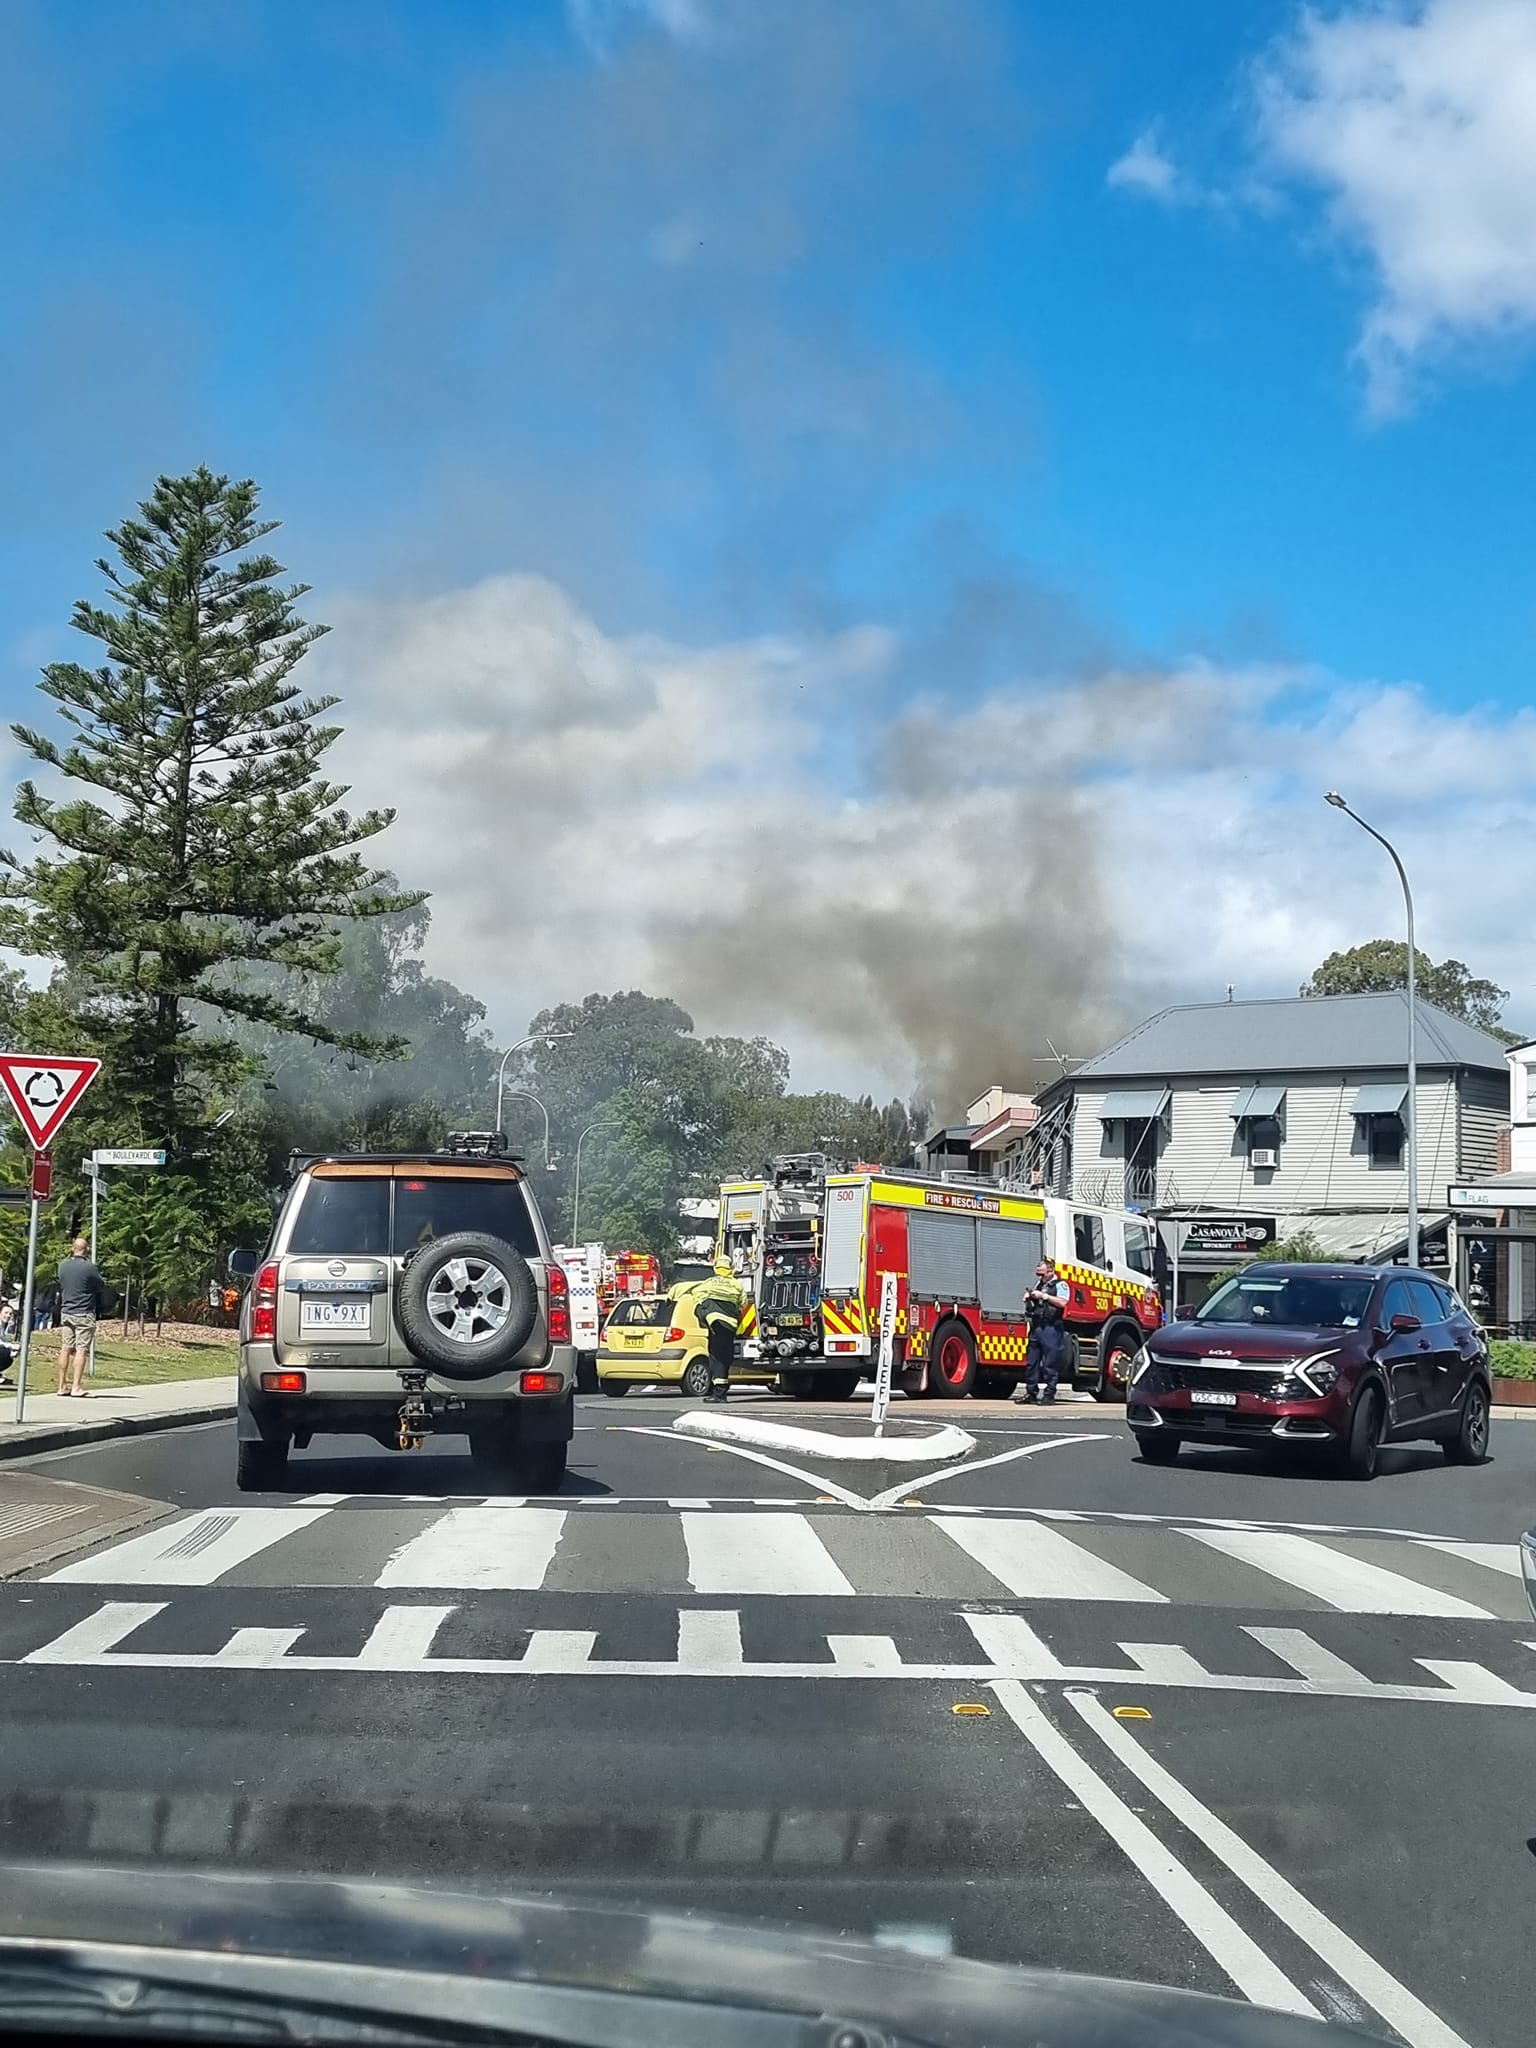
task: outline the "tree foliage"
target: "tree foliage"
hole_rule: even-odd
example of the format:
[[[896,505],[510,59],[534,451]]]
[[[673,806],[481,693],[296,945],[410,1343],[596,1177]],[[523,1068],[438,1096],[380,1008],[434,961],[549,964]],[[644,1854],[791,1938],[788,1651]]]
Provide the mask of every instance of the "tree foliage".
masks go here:
[[[1437,964],[1415,948],[1416,991],[1423,1000],[1513,1044],[1520,1036],[1504,1027],[1501,1014],[1509,992],[1488,979],[1473,975],[1463,962],[1451,958]],[[1405,941],[1376,939],[1328,956],[1300,989],[1301,996],[1333,996],[1403,989],[1406,984],[1408,948]]]
[[[548,1110],[557,1157],[552,1173],[543,1168],[543,1120],[533,1106],[516,1095],[507,1100],[506,1128],[528,1157],[552,1231],[565,1238],[575,1225],[575,1147],[582,1131],[579,1235],[671,1254],[678,1236],[678,1200],[689,1194],[713,1194],[722,1178],[752,1175],[777,1153],[825,1149],[835,1158],[897,1164],[911,1156],[916,1131],[907,1107],[829,1093],[798,1095],[788,1091],[789,1063],[783,1051],[764,1038],[696,1037],[689,1014],[673,1001],[630,991],[547,1008],[529,1026],[536,1039],[508,1084],[534,1093]]]
[[[57,796],[24,779],[14,809],[38,848],[27,862],[3,855],[1,940],[63,967],[75,1026],[111,1062],[119,1098],[156,1142],[178,1147],[202,1120],[207,1091],[241,1071],[239,1048],[227,1034],[195,1028],[190,1006],[340,1043],[367,1055],[390,1050],[313,1018],[246,972],[255,964],[322,974],[334,964],[339,924],[408,904],[356,850],[391,822],[387,811],[350,815],[321,765],[340,728],[323,722],[336,700],[302,696],[293,671],[324,628],[306,624],[293,608],[307,586],[280,587],[281,564],[255,549],[275,524],[259,518],[256,486],[199,471],[160,479],[153,495],[109,536],[117,558],[98,562],[109,591],[105,605],[78,602],[72,623],[105,651],[101,666],[51,663],[39,684],[69,731],[62,741],[21,723],[12,728],[25,749],[67,787]]]

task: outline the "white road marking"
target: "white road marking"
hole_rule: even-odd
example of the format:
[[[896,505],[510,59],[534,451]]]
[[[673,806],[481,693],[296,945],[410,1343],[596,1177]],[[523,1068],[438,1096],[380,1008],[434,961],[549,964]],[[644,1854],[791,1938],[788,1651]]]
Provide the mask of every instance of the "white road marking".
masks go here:
[[[305,1632],[304,1627],[282,1628],[245,1627],[236,1630],[214,1659],[218,1666],[236,1666],[266,1668],[280,1662]]]
[[[734,1612],[683,1609],[678,1612],[678,1656],[667,1660],[593,1659],[587,1631],[546,1631],[537,1669],[575,1675],[646,1679],[732,1676],[793,1681],[878,1680],[979,1684],[1013,1680],[1123,1687],[1132,1677],[1138,1687],[1174,1687],[1307,1698],[1346,1697],[1429,1704],[1536,1709],[1536,1694],[1507,1690],[1480,1666],[1443,1664],[1444,1684],[1315,1683],[1304,1678],[1259,1678],[1198,1671],[1192,1660],[1148,1658],[1154,1668],[1064,1665],[1021,1617],[1008,1614],[964,1614],[986,1661],[944,1663],[889,1662],[883,1652],[867,1647],[881,1638],[827,1638],[842,1647],[831,1662],[746,1662],[741,1655],[739,1616]],[[358,1656],[332,1656],[288,1650],[265,1665],[288,1672],[388,1672],[423,1676],[484,1676],[502,1680],[529,1674],[529,1663],[517,1657],[442,1657],[429,1654],[432,1635],[452,1608],[389,1609]],[[212,1671],[236,1669],[224,1652],[188,1653],[121,1650],[115,1647],[169,1603],[110,1603],[19,1662],[80,1668]],[[419,1648],[412,1643],[406,1623],[391,1617],[419,1616]],[[259,1631],[271,1640],[303,1631]]]
[[[1462,1698],[1475,1698],[1487,1704],[1518,1703],[1522,1696],[1518,1688],[1486,1668],[1472,1662],[1421,1657],[1414,1660],[1434,1676],[1440,1678]]]
[[[539,1589],[550,1566],[566,1520],[563,1511],[540,1508],[511,1509],[480,1506],[452,1509],[395,1551],[373,1584],[380,1587],[423,1587],[453,1589]]]
[[[741,1445],[717,1443],[706,1447],[712,1451],[745,1459],[799,1480],[815,1494],[829,1494],[858,1511],[868,1510],[868,1500],[836,1482],[802,1470],[760,1451]],[[641,1426],[627,1427],[627,1433],[658,1437],[673,1444],[687,1444],[688,1439],[676,1436],[672,1430]]]
[[[1139,1643],[1122,1641],[1117,1646],[1145,1676],[1157,1675],[1164,1683],[1175,1685],[1184,1684],[1199,1686],[1208,1675],[1207,1669],[1187,1650],[1177,1645],[1162,1643]]]
[[[262,1551],[311,1526],[331,1510],[323,1507],[239,1507],[206,1510],[175,1520],[48,1574],[49,1582],[206,1586]]]
[[[835,1663],[845,1668],[869,1674],[894,1673],[901,1671],[902,1662],[895,1640],[889,1636],[848,1634],[844,1635],[830,1635],[826,1638]]]
[[[445,1621],[457,1610],[452,1606],[403,1605],[387,1607],[359,1652],[358,1662],[363,1666],[381,1669],[411,1668],[429,1659],[436,1635]]]
[[[596,1643],[596,1631],[535,1630],[531,1634],[521,1667],[529,1671],[565,1672],[588,1663]]]
[[[1458,1539],[1420,1537],[1413,1540],[1427,1547],[1439,1550],[1481,1567],[1494,1570],[1518,1580],[1521,1576],[1519,1544],[1463,1541]]]
[[[872,1508],[892,1507],[909,1495],[985,1469],[1007,1463],[1051,1449],[1086,1442],[1107,1440],[1104,1432],[1094,1432],[1037,1439],[1023,1446],[980,1460],[969,1460],[934,1471],[923,1477],[909,1479],[871,1498],[867,1505]]]
[[[134,1631],[165,1608],[167,1602],[114,1602],[106,1604],[47,1644],[19,1660],[31,1664],[58,1663],[68,1665],[93,1662],[107,1653]]]
[[[1150,1755],[1144,1747],[1092,1694],[1068,1691],[1065,1699],[1117,1760],[1244,1885],[1413,2048],[1467,2048],[1462,2038],[1340,1929]]]
[[[1288,1627],[1245,1626],[1243,1631],[1306,1679],[1322,1686],[1370,1688],[1370,1681],[1356,1668],[1301,1630]]]
[[[1014,1593],[1032,1598],[1167,1603],[1167,1597],[1044,1524],[1030,1520],[983,1522],[936,1515],[928,1521]]]
[[[850,1595],[855,1591],[807,1520],[797,1515],[742,1513],[722,1515],[683,1512],[681,1519],[688,1560],[688,1580],[694,1590],[703,1593],[805,1595]]]
[[[994,1665],[1005,1671],[1020,1671],[1036,1677],[1059,1675],[1063,1668],[1053,1651],[1027,1622],[1020,1616],[966,1612],[962,1617],[982,1649]]]
[[[1254,2003],[1309,2016],[1320,2016],[1317,2008],[1262,1950],[1189,1870],[1061,1734],[1021,1683],[1003,1680],[992,1688],[1001,1706],[1042,1761],[1100,1826],[1245,1997]]]
[[[1425,1615],[1478,1619],[1494,1619],[1486,1609],[1382,1567],[1328,1548],[1308,1537],[1284,1532],[1225,1530],[1190,1527],[1182,1531],[1192,1539],[1247,1564],[1284,1583],[1311,1594],[1339,1611],[1399,1615]]]
[[[717,1672],[739,1669],[743,1662],[740,1617],[736,1611],[679,1609],[677,1619],[677,1663],[704,1672]]]

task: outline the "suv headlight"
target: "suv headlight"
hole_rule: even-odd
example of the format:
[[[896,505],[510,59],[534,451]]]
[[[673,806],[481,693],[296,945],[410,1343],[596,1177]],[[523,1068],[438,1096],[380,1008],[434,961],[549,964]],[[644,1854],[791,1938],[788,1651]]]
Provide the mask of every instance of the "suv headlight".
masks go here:
[[[1131,1362],[1126,1386],[1134,1386],[1151,1365],[1151,1354],[1144,1344],[1135,1354]]]
[[[1332,1355],[1326,1354],[1295,1361],[1284,1373],[1276,1384],[1274,1399],[1323,1398],[1333,1389],[1339,1379],[1339,1368]]]

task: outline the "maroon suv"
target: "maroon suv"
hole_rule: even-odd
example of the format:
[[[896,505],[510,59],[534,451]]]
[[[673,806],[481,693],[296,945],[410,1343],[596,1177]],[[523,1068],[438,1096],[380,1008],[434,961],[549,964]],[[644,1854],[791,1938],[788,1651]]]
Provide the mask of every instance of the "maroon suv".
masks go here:
[[[1184,1441],[1261,1449],[1285,1445],[1316,1446],[1355,1478],[1373,1477],[1382,1444],[1435,1439],[1452,1462],[1479,1463],[1489,1442],[1491,1385],[1487,1340],[1455,1295],[1441,1282],[1410,1268],[1254,1263],[1228,1280],[1194,1314],[1157,1331],[1133,1361],[1127,1393],[1127,1417],[1145,1461],[1172,1462]]]

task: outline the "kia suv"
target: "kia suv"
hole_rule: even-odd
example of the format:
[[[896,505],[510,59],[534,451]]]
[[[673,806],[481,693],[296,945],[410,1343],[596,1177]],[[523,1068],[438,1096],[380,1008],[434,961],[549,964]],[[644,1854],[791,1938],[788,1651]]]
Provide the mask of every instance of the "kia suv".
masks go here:
[[[572,1431],[575,1372],[567,1283],[522,1170],[490,1133],[462,1133],[440,1153],[330,1155],[297,1161],[266,1253],[236,1252],[230,1271],[251,1281],[241,1309],[237,1421],[239,1488],[248,1492],[280,1484],[290,1448],[305,1449],[315,1434],[357,1434],[399,1451],[418,1448],[429,1434],[466,1435],[474,1460],[524,1492],[552,1492],[563,1478]]]
[[[1408,1268],[1253,1263],[1228,1280],[1193,1315],[1157,1331],[1132,1361],[1126,1415],[1145,1461],[1171,1463],[1185,1441],[1260,1449],[1293,1446],[1325,1453],[1346,1473],[1365,1480],[1374,1476],[1382,1444],[1435,1439],[1452,1462],[1480,1463],[1488,1452],[1492,1374],[1486,1338],[1453,1292],[1427,1274]]]

